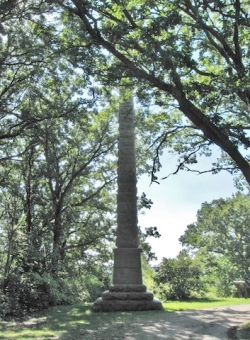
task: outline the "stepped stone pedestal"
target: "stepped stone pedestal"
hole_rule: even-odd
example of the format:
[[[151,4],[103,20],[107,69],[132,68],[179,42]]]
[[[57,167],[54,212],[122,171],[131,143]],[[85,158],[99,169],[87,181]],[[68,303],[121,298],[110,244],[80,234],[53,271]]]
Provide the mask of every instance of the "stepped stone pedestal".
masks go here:
[[[133,99],[125,101],[120,107],[119,114],[119,141],[118,148],[119,152],[118,173],[117,220],[117,232],[116,249],[114,249],[114,261],[113,282],[108,291],[104,292],[101,297],[96,300],[93,307],[93,311],[127,311],[154,310],[163,309],[160,301],[154,298],[152,293],[146,291],[146,286],[142,284],[141,259],[141,249],[138,248],[139,244],[137,221],[137,205],[136,172],[135,149],[134,122],[134,116]]]
[[[109,288],[109,290],[104,292],[101,297],[96,300],[92,309],[97,312],[120,311],[131,311],[154,310],[162,310],[162,305],[160,301],[154,297],[152,293],[146,290],[146,286],[142,284],[141,265],[141,261],[140,257],[141,249],[135,248],[118,248],[114,249],[114,264],[113,283]]]

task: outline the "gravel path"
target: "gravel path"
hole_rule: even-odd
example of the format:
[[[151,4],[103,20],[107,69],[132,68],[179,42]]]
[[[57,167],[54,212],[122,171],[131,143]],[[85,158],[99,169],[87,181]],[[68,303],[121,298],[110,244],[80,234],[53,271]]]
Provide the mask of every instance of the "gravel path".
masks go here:
[[[195,340],[224,340],[228,339],[227,333],[229,328],[233,326],[238,326],[250,320],[250,305],[237,305],[235,306],[214,308],[171,313],[157,313],[154,317],[150,317],[150,319],[141,317],[135,319],[133,323],[128,327],[125,325],[114,331],[112,339],[141,340],[165,339],[174,340],[190,339]],[[93,337],[96,339],[106,339],[104,334],[100,337]]]

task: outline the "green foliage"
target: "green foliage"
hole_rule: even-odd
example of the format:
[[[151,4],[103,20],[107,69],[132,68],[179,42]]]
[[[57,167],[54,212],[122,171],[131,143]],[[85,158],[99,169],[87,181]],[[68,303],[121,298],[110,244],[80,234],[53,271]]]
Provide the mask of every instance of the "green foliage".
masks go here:
[[[114,238],[114,207],[115,197],[112,191],[115,168],[111,151],[114,145],[114,139],[110,140],[110,144],[102,143],[104,138],[109,138],[105,123],[96,124],[95,128],[85,122],[83,132],[80,127],[82,120],[79,115],[79,122],[75,120],[68,120],[69,126],[65,132],[65,120],[53,120],[53,123],[40,123],[40,134],[35,147],[29,138],[19,138],[19,143],[28,145],[28,150],[18,161],[8,160],[1,167],[2,173],[7,175],[1,185],[0,195],[2,200],[0,224],[1,232],[1,267],[3,275],[2,280],[9,281],[10,297],[8,304],[15,315],[19,309],[24,311],[43,308],[54,302],[56,304],[68,301],[69,294],[60,291],[60,287],[64,290],[60,280],[62,271],[65,282],[72,276],[76,276],[78,269],[77,261],[84,258],[88,260],[88,250],[95,249],[104,261],[109,261],[111,252],[109,248]],[[39,275],[43,278],[47,275],[52,278],[44,289],[45,293],[36,286],[38,279],[25,275],[31,273]],[[28,305],[28,299],[33,301],[34,305]],[[13,273],[17,273],[17,278],[12,278]],[[44,299],[43,294],[47,294],[48,299]],[[104,159],[109,153],[109,160]],[[23,300],[18,297],[23,296]]]
[[[155,272],[154,268],[150,265],[146,256],[144,255],[141,257],[142,269],[143,284],[146,285],[147,289],[151,292],[154,286],[154,282]]]
[[[66,281],[61,278],[54,279],[50,274],[45,274],[41,275],[31,271],[27,273],[12,273],[2,282],[3,290],[1,294],[1,317],[5,317],[9,315],[18,316],[23,316],[28,313],[47,308],[50,306],[61,304],[67,304],[76,301],[76,290],[73,284]]]
[[[96,1],[86,2],[78,8],[78,2],[39,1],[32,0],[22,3],[5,1],[0,3],[0,107],[0,160],[0,280],[12,292],[11,296],[2,291],[1,301],[4,313],[40,308],[55,303],[67,302],[68,288],[88,300],[94,299],[109,282],[109,271],[104,268],[109,263],[115,232],[115,194],[117,126],[116,115],[118,104],[116,86],[130,84],[135,88],[139,107],[136,119],[138,174],[151,171],[152,180],[157,181],[157,172],[162,166],[160,157],[165,147],[180,156],[177,170],[190,169],[197,161],[197,155],[211,155],[210,145],[217,144],[223,151],[221,158],[212,168],[214,173],[224,168],[233,173],[241,172],[250,184],[248,156],[239,150],[248,148],[250,144],[248,132],[249,126],[249,52],[247,46],[249,34],[248,2],[235,3],[228,1],[210,3],[172,0],[166,4],[152,1]],[[210,205],[204,205],[197,225],[189,226],[183,242],[192,247],[206,250],[212,256],[205,260],[213,262],[204,276],[224,289],[220,294],[228,295],[231,280],[236,277],[248,280],[249,256],[248,214],[249,208],[246,198],[245,203],[235,202],[233,209],[222,200],[215,202],[216,213],[212,213]],[[169,294],[179,298],[190,295],[191,290],[182,283],[174,263],[170,261],[179,279],[171,283],[162,283]],[[157,230],[153,226],[141,235],[143,250],[149,260],[154,256],[146,240],[147,236],[159,237]],[[190,271],[185,274],[190,280],[196,269],[193,259],[180,255],[176,267],[186,263]],[[152,202],[143,195],[138,206],[150,208]],[[93,257],[104,262],[93,265]],[[146,162],[153,157],[153,168]],[[75,283],[69,284],[69,277]]]
[[[194,292],[202,294],[204,289],[204,283],[202,279],[203,272],[202,268],[199,263],[193,259],[188,255],[186,251],[182,251],[175,259],[171,259],[163,258],[155,277],[155,281],[157,285],[156,292],[159,296],[165,300],[185,300],[191,297]]]
[[[74,299],[93,301],[110,283],[110,273],[109,262],[111,258],[116,226],[116,213],[117,125],[118,99],[113,85],[103,83],[102,69],[106,67],[106,55],[93,45],[86,33],[82,31],[78,21],[72,20],[72,15],[49,4],[32,0],[21,4],[13,2],[13,5],[6,2],[0,4],[0,104],[2,110],[0,116],[0,201],[0,281],[3,287],[1,297],[3,314],[18,314],[44,308],[53,304],[67,303]],[[143,173],[147,167],[145,163],[149,153],[145,147],[140,151],[141,139],[137,146],[138,162],[138,173]],[[153,256],[150,246],[145,241],[145,252]],[[143,205],[149,207],[152,202],[143,197]],[[141,126],[138,120],[137,128],[140,132]]]
[[[85,70],[90,67],[92,74],[96,75],[99,81],[110,87],[115,86],[126,78],[136,86],[138,99],[144,105],[145,127],[149,132],[146,145],[152,147],[155,152],[153,161],[152,180],[157,180],[155,173],[161,168],[160,157],[162,150],[167,147],[174,153],[178,152],[180,156],[177,172],[182,169],[196,170],[191,166],[197,162],[197,154],[211,155],[210,144],[217,144],[223,151],[221,159],[213,165],[211,170],[215,173],[223,168],[233,173],[242,173],[250,184],[248,157],[239,147],[247,149],[250,144],[248,133],[249,91],[249,52],[247,46],[249,38],[249,4],[247,0],[236,3],[232,1],[219,1],[211,3],[200,1],[180,1],[172,0],[167,3],[152,1],[127,1],[120,3],[109,1],[89,1],[81,5],[70,0],[65,7],[55,1],[48,1],[55,4],[54,11],[60,11],[62,30],[62,41],[67,47],[74,46],[75,52],[74,65]]]
[[[90,302],[94,302],[97,298],[101,296],[103,292],[109,289],[109,285],[111,284],[110,280],[106,277],[104,281],[104,276],[101,281],[101,279],[90,273],[86,273],[86,274],[82,280],[82,287],[80,287],[79,292],[81,293],[80,296],[83,301]]]
[[[114,181],[116,174],[116,164],[115,160],[117,136],[115,117],[112,113],[113,101],[107,102],[101,92],[93,98],[87,92],[86,81],[80,71],[73,68],[67,57],[59,53],[57,42],[51,35],[55,28],[45,24],[41,14],[32,19],[20,17],[4,23],[4,32],[1,47],[5,53],[0,69],[2,80],[0,84],[1,92],[0,99],[2,109],[0,135],[1,142],[0,191],[1,202],[0,209],[0,231],[1,305],[3,313],[16,315],[44,308],[54,304],[68,303],[80,297],[79,281],[84,274],[79,268],[78,260],[88,261],[90,257],[88,252],[94,249],[106,262],[110,259],[110,249],[114,236],[115,208]],[[98,100],[102,96],[102,109]],[[53,40],[54,45],[49,44]]]
[[[249,212],[250,204],[249,195],[238,193],[231,198],[215,200],[210,203],[204,203],[197,214],[197,221],[188,226],[184,234],[180,238],[181,243],[190,250],[196,251],[196,256],[202,260],[207,269],[207,278],[211,285],[216,287],[218,296],[229,296],[236,290],[233,286],[233,281],[242,280],[249,282],[249,269],[250,265],[249,258],[249,245],[250,237],[248,224],[250,216]]]

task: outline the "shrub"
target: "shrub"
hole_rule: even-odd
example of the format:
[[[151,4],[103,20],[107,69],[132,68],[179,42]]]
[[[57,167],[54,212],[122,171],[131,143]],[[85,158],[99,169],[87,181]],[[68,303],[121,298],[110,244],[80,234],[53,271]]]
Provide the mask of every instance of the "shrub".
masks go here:
[[[57,304],[67,304],[73,302],[74,296],[74,289],[70,286],[65,281],[60,278],[55,279],[49,274],[44,273],[42,276],[38,273],[28,272],[29,273],[10,274],[5,280],[3,284],[4,289],[0,296],[0,316],[4,317],[8,315],[18,316],[22,316],[28,313],[44,309]]]
[[[171,259],[163,258],[158,271],[155,277],[155,281],[158,285],[157,291],[158,289],[158,295],[165,299],[178,300],[185,300],[191,297],[193,292],[198,293],[202,293],[204,289],[204,283],[202,279],[202,275],[203,273],[202,268],[199,263],[194,260],[183,250],[175,259]]]

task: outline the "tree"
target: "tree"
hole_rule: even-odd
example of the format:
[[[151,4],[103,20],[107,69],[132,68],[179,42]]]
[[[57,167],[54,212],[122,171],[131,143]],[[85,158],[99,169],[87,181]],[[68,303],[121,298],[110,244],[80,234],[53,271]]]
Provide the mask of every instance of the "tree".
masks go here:
[[[204,283],[202,279],[203,272],[203,268],[201,267],[199,262],[191,258],[185,250],[184,250],[179,253],[177,257],[173,259],[163,258],[160,264],[155,277],[155,281],[159,287],[158,292],[164,299],[183,300],[190,298],[193,292],[202,293],[204,287]]]
[[[250,140],[247,133],[249,128],[248,117],[250,95],[248,85],[249,51],[247,47],[249,32],[249,5],[247,0],[230,0],[206,2],[198,0],[190,1],[169,1],[167,5],[161,1],[90,1],[72,0],[67,2],[48,0],[48,4],[55,4],[55,10],[61,13],[67,34],[67,41],[75,42],[74,48],[80,38],[85,47],[89,45],[89,51],[95,55],[96,64],[93,68],[93,73],[106,83],[113,83],[127,76],[138,86],[138,95],[146,101],[160,105],[165,113],[161,118],[162,133],[158,134],[158,150],[165,146],[175,132],[184,131],[188,137],[183,139],[183,145],[177,150],[182,158],[178,169],[195,161],[195,153],[200,152],[208,154],[209,146],[213,144],[218,145],[227,157],[222,157],[222,162],[217,166],[217,170],[224,168],[234,173],[241,172],[249,184],[250,182],[250,169],[247,155],[241,150],[249,147]],[[159,157],[156,157],[152,176],[160,164]],[[80,56],[76,62],[79,68],[83,61]],[[175,121],[175,126],[169,129],[171,120]]]
[[[1,77],[0,88],[0,97],[2,109],[0,135],[1,142],[0,189],[1,204],[0,209],[1,250],[0,254],[2,274],[0,278],[2,286],[1,306],[2,314],[11,313],[15,314],[46,307],[51,304],[69,302],[74,295],[89,299],[97,298],[96,294],[106,289],[110,278],[109,264],[115,231],[115,201],[114,180],[116,176],[117,148],[117,129],[116,114],[118,106],[115,90],[111,95],[91,71],[96,69],[94,55],[95,45],[92,51],[91,45],[81,46],[81,41],[76,41],[71,45],[67,35],[71,34],[59,20],[58,13],[51,11],[51,7],[43,1],[12,2],[13,6],[7,1],[1,10],[1,46],[3,57],[0,66]],[[82,67],[78,67],[78,59],[81,59]],[[146,251],[151,255],[149,248],[145,246]]]
[[[185,233],[179,238],[182,245],[197,252],[205,258],[206,265],[216,272],[220,274],[221,282],[223,281],[223,287],[231,285],[234,280],[244,280],[248,282],[250,279],[249,267],[250,269],[250,251],[249,244],[250,240],[249,225],[250,214],[249,211],[250,204],[249,195],[239,193],[231,198],[214,200],[210,203],[204,203],[198,212],[196,222],[187,226]]]
[[[23,146],[26,141],[29,146],[28,151],[18,160],[6,160],[0,169],[8,175],[1,187],[0,193],[2,202],[0,212],[1,216],[0,225],[2,235],[1,242],[1,260],[5,275],[1,278],[4,297],[10,297],[9,306],[9,312],[15,313],[47,307],[51,303],[59,303],[70,301],[72,294],[79,294],[81,290],[74,292],[73,287],[75,282],[86,270],[86,264],[94,252],[96,261],[100,256],[103,262],[102,267],[109,261],[111,252],[110,248],[114,237],[114,214],[115,196],[112,192],[116,169],[112,156],[117,139],[110,132],[112,125],[105,112],[89,121],[89,116],[78,115],[76,120],[73,115],[72,120],[55,119],[49,123],[42,122],[37,128],[39,132],[34,146],[28,138],[19,141]],[[92,268],[97,272],[98,263],[92,263]],[[72,287],[71,293],[67,290],[67,286]],[[87,264],[89,270],[91,265]]]
[[[36,93],[34,93],[34,84],[38,84],[44,73],[50,69],[50,73],[55,71],[60,52],[56,43],[56,32],[54,26],[43,20],[43,15],[47,12],[46,7],[42,6],[40,1],[29,1],[25,2],[16,0],[18,1],[2,1],[0,9],[0,49],[1,53],[0,64],[0,73],[1,77],[0,88],[0,101],[1,113],[0,117],[1,123],[0,134],[1,146],[9,139],[12,139],[24,133],[24,131],[34,127],[34,123],[50,118],[49,111],[39,116],[33,111],[32,113],[24,107],[22,107],[23,102],[29,97],[29,103],[33,102],[34,96],[43,96],[38,85]],[[40,8],[40,14],[38,14],[38,8]],[[41,9],[44,13],[42,16]]]
[[[6,136],[3,140],[1,151],[2,160],[0,168],[1,176],[0,194],[1,198],[0,218],[1,240],[1,266],[3,274],[1,281],[3,295],[1,309],[3,313],[20,313],[46,307],[51,304],[68,302],[71,298],[80,294],[79,281],[83,282],[82,276],[92,268],[93,275],[102,289],[106,288],[108,274],[103,273],[103,282],[100,274],[110,259],[114,232],[115,201],[114,180],[116,176],[116,146],[117,142],[116,117],[113,113],[115,104],[102,96],[102,109],[96,97],[91,97],[86,90],[86,83],[81,72],[74,70],[64,57],[57,56],[47,64],[48,69],[38,70],[39,81],[31,80],[26,91],[21,91],[20,101],[14,97],[8,99],[15,109],[15,114],[11,113],[14,121],[9,120],[8,115],[2,117],[6,124],[10,123],[12,127],[2,126],[11,132],[17,123],[16,118],[25,116],[31,123],[16,134]],[[91,261],[94,253],[97,262]]]

